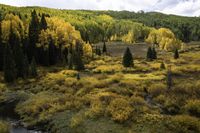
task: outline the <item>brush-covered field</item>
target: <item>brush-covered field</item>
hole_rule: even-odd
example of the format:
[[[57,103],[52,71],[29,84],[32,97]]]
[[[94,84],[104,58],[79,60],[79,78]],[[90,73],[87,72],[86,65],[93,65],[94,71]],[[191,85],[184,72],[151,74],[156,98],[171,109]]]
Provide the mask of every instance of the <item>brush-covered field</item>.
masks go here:
[[[130,47],[134,58],[134,68],[124,68],[122,65],[122,56],[125,49],[126,45],[111,43],[106,46],[108,50],[112,51],[110,56],[95,56],[85,64],[85,70],[80,72],[57,66],[49,67],[39,67],[38,71],[39,77],[25,80],[19,79],[11,84],[4,84],[3,75],[1,72],[0,93],[0,101],[1,105],[15,104],[14,109],[20,117],[20,121],[27,127],[33,127],[37,126],[49,132],[56,133],[164,133],[200,133],[200,48],[198,43],[188,45],[184,51],[180,51],[180,58],[176,60],[173,57],[173,53],[158,51],[158,59],[154,61],[146,61],[146,51],[148,47],[146,44],[138,44]],[[173,85],[170,89],[167,89],[166,78],[166,74],[169,67],[171,68]],[[7,123],[0,121],[0,132],[6,132],[10,126]],[[77,73],[80,73],[80,79],[77,79]],[[160,67],[162,62],[164,62],[165,67]],[[116,47],[114,51],[112,48]]]

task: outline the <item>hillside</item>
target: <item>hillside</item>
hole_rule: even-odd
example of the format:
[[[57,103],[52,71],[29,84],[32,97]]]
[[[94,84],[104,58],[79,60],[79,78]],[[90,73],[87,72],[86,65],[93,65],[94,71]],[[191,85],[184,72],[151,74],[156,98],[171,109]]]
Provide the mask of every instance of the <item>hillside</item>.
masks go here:
[[[128,20],[145,24],[146,25],[151,27],[158,28],[163,27],[171,29],[179,39],[185,42],[194,41],[199,41],[200,39],[200,18],[198,17],[188,17],[173,15],[166,15],[162,13],[154,12],[148,12],[146,13],[142,12],[138,13],[126,11],[99,11],[79,10],[64,10],[54,9],[39,7],[20,7],[22,8],[9,6],[4,5],[0,5],[1,8],[7,12],[9,11],[14,12],[19,15],[19,13],[23,16],[27,15],[29,16],[31,11],[34,9],[41,13],[47,13],[52,16],[57,16],[62,18],[71,23],[79,29],[80,29],[79,24],[78,26],[77,21],[90,20],[94,20],[96,16],[104,14],[106,14],[118,20]]]

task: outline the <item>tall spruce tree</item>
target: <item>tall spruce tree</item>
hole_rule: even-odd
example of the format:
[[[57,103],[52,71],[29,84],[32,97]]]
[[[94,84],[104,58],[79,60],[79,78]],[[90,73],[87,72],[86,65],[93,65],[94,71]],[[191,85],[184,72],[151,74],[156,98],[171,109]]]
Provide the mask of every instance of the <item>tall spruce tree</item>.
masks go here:
[[[102,52],[106,54],[107,53],[107,49],[106,44],[104,41]]]
[[[157,59],[157,53],[155,47],[153,47],[152,50],[152,59]]]
[[[23,78],[26,79],[28,77],[29,73],[29,64],[27,55],[24,55],[23,64],[22,68],[24,69],[22,69],[23,73]]]
[[[68,50],[68,61],[67,65],[68,63],[68,68],[71,69],[73,69],[73,51],[72,44],[71,44]]]
[[[174,54],[174,59],[178,59],[179,58],[179,54],[178,49],[175,49]]]
[[[74,55],[73,61],[75,70],[79,70],[77,71],[84,70],[85,69],[84,64],[82,60],[82,57],[80,53],[79,52],[75,52]]]
[[[146,59],[149,61],[151,61],[153,56],[152,55],[152,48],[150,46],[147,51]]]
[[[47,24],[45,16],[45,14],[43,13],[41,18],[40,25],[40,30],[46,30],[47,28]]]
[[[168,89],[171,89],[172,85],[172,75],[171,70],[170,68],[167,72],[167,75],[166,80]]]
[[[38,60],[36,43],[38,42],[38,41],[40,30],[40,25],[38,17],[36,11],[34,10],[31,14],[31,20],[29,26],[29,46],[28,50],[29,48],[28,55],[29,61],[33,59],[32,58],[33,56],[38,63],[39,58]]]
[[[124,67],[133,67],[134,66],[132,53],[131,52],[129,48],[130,47],[127,47],[123,57],[123,61],[122,62]]]
[[[15,63],[12,51],[10,45],[11,44],[7,44],[5,45],[4,56],[4,80],[7,82],[13,82],[16,78],[16,74]]]
[[[4,54],[4,46],[6,45],[3,44],[2,37],[2,33],[1,24],[1,20],[0,23],[0,71],[4,70],[3,69],[4,60],[3,62],[4,56],[3,57]]]
[[[34,57],[33,56],[30,67],[30,71],[31,77],[36,77],[37,75],[37,67],[36,62]]]
[[[55,65],[57,61],[56,49],[56,45],[55,47],[52,37],[50,37],[49,40],[49,64],[51,65]]]

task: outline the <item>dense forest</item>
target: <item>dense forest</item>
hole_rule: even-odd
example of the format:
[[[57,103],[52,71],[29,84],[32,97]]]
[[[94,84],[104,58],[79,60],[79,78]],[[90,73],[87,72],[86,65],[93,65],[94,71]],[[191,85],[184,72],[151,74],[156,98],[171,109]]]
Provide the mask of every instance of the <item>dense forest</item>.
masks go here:
[[[4,115],[15,114],[21,126],[27,128],[55,133],[93,133],[94,131],[98,133],[108,133],[112,132],[121,133],[147,133],[151,132],[162,133],[166,130],[166,133],[196,133],[200,132],[200,89],[199,91],[200,84],[199,77],[200,69],[199,65],[200,47],[199,43],[200,39],[200,17],[187,17],[171,15],[167,15],[155,12],[143,13],[145,12],[111,11],[67,10],[63,10],[40,7],[16,7],[4,5],[0,5],[0,114],[0,132],[5,133],[9,132],[11,125],[5,120],[1,120]]]

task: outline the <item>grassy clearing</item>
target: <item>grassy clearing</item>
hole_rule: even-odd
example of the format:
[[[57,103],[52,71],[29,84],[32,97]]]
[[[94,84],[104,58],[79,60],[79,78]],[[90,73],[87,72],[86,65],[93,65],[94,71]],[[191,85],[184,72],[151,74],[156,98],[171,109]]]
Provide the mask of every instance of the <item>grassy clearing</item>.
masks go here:
[[[80,73],[80,80],[76,80],[77,71],[69,70],[60,67],[48,68],[40,68],[40,76],[36,79],[30,79],[25,81],[19,80],[14,84],[7,85],[2,82],[0,85],[0,102],[7,101],[15,94],[19,102],[16,108],[17,113],[20,114],[22,120],[29,126],[33,126],[38,124],[45,123],[47,129],[53,132],[66,133],[66,131],[77,132],[83,132],[83,128],[86,133],[101,132],[107,133],[111,132],[128,133],[135,133],[144,132],[144,133],[165,131],[172,133],[180,132],[185,133],[189,132],[194,133],[200,132],[200,122],[199,117],[200,111],[199,107],[200,91],[200,82],[199,78],[200,68],[199,64],[200,60],[200,51],[188,51],[180,54],[180,59],[174,60],[171,53],[159,53],[157,61],[148,62],[143,58],[134,58],[135,68],[123,68],[121,64],[121,57],[95,56],[93,61],[86,65],[86,71]],[[166,69],[160,69],[160,64],[164,61],[166,68],[171,65],[172,69],[173,86],[171,90],[168,90],[166,84]]]

